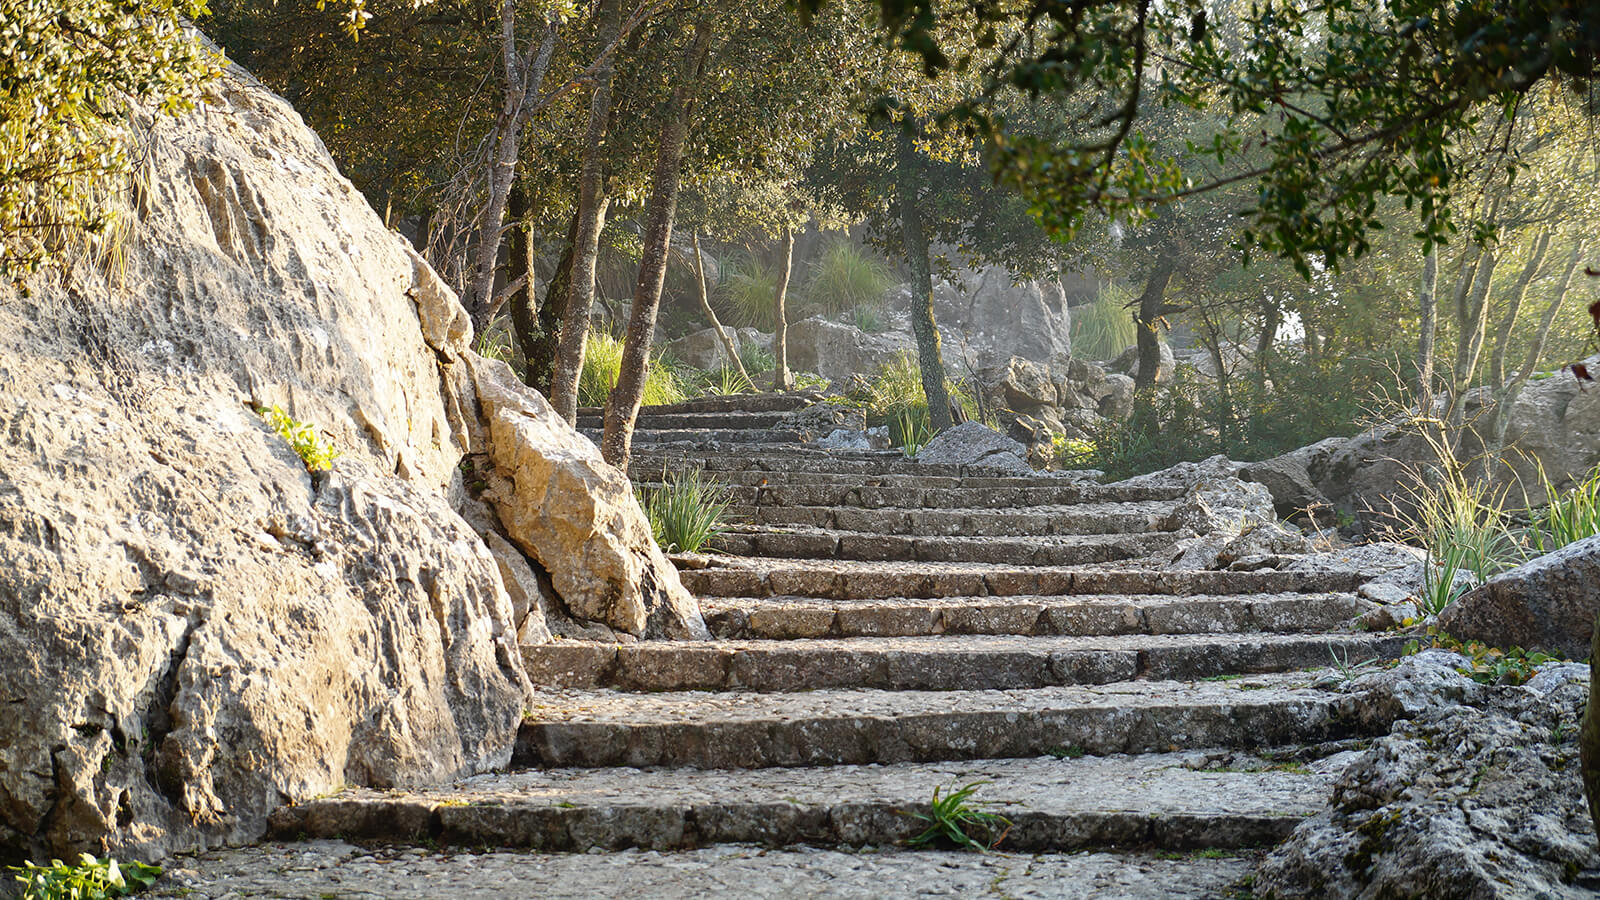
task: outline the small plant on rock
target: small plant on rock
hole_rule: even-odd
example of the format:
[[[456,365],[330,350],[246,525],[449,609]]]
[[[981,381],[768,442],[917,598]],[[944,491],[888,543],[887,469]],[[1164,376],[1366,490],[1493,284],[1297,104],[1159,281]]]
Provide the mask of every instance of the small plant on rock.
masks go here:
[[[1428,615],[1436,616],[1468,590],[1468,584],[1458,582],[1458,573],[1466,561],[1468,550],[1458,545],[1446,542],[1440,556],[1436,557],[1430,548],[1424,560],[1423,569],[1423,589],[1419,599],[1422,610]]]
[[[655,541],[666,552],[699,553],[713,539],[727,530],[726,515],[730,500],[727,486],[712,479],[705,478],[698,468],[664,477],[662,485],[640,489],[641,501]]]
[[[310,472],[330,470],[339,453],[319,437],[314,426],[295,419],[275,404],[271,409],[258,410],[269,426],[288,442]]]
[[[1494,685],[1520,685],[1529,680],[1541,665],[1562,660],[1560,656],[1513,647],[1508,650],[1492,647],[1476,640],[1463,642],[1430,626],[1425,640],[1409,640],[1402,650],[1402,655],[1412,655],[1424,649],[1443,649],[1455,652],[1467,658],[1468,665],[1457,670],[1480,683]]]
[[[1558,494],[1541,465],[1539,474],[1550,503],[1534,512],[1528,533],[1528,542],[1535,552],[1542,555],[1553,551],[1572,543],[1600,533],[1600,469],[1594,470],[1566,494]]]
[[[928,813],[910,813],[910,817],[929,823],[925,830],[908,840],[908,845],[915,847],[929,846],[942,842],[948,842],[958,847],[983,852],[996,848],[1009,832],[1012,822],[1004,816],[984,809],[982,804],[971,801],[972,796],[979,787],[990,782],[974,781],[958,789],[952,785],[946,788],[935,787]]]
[[[28,862],[23,867],[8,867],[18,874],[15,879],[23,884],[22,900],[99,900],[124,896],[150,888],[162,874],[161,867],[133,861],[121,863],[112,858],[99,859],[85,852],[77,864],[68,864],[53,859],[48,867]]]

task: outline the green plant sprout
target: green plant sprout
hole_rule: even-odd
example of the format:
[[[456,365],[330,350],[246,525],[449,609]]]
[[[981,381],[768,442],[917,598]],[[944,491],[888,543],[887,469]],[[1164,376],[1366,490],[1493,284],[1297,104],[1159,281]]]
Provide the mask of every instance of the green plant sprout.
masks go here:
[[[997,847],[1010,831],[1013,823],[1004,816],[984,809],[982,804],[970,801],[972,796],[980,786],[991,783],[987,781],[974,781],[958,789],[951,785],[941,795],[941,787],[935,786],[928,813],[909,813],[910,817],[929,823],[925,830],[908,840],[908,846],[918,847],[930,845],[943,840],[964,848],[984,853]]]
[[[294,419],[278,406],[274,405],[270,409],[258,410],[269,426],[289,443],[291,447],[302,460],[308,471],[313,472],[329,470],[340,454],[319,437],[314,426]]]

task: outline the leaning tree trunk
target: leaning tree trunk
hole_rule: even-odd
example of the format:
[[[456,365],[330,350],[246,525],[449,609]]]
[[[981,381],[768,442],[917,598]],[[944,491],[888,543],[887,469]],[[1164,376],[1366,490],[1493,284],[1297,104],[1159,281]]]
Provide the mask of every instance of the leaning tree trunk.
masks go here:
[[[753,384],[738,352],[738,348],[720,321],[710,303],[702,252],[697,230],[692,234],[692,247],[694,252],[697,294],[702,310],[710,323],[729,360],[729,365],[736,368],[743,381],[749,385]]]
[[[1172,254],[1164,252],[1159,258],[1155,269],[1148,279],[1144,291],[1138,299],[1135,321],[1138,356],[1138,366],[1135,378],[1135,391],[1143,393],[1155,384],[1161,359],[1158,327],[1166,291],[1174,274],[1176,264]]]
[[[524,349],[525,368],[524,379],[526,384],[548,397],[555,363],[574,255],[572,242],[576,224],[576,215],[568,230],[566,245],[546,289],[545,301],[538,307],[536,320],[532,315],[520,319],[514,315],[513,322],[519,341]]]
[[[514,344],[522,349],[521,356],[525,363],[533,331],[536,327],[535,292],[535,276],[531,213],[525,189],[519,184],[513,187],[509,196],[507,213],[516,224],[510,232],[508,244],[508,275],[511,285],[520,285],[509,290],[509,295],[505,302],[509,309]]]
[[[687,50],[666,109],[652,180],[652,191],[646,209],[647,226],[619,376],[606,404],[601,450],[604,460],[625,472],[631,452],[631,441],[643,394],[653,334],[665,279],[674,216],[680,187],[683,153],[694,102],[693,94],[709,48],[712,30],[704,17],[695,26],[694,36]]]
[[[787,323],[786,302],[792,269],[794,242],[793,228],[786,226],[784,230],[783,257],[778,284],[774,295],[775,315],[775,327],[774,346],[775,366],[773,390],[779,392],[791,390],[794,386],[794,380],[787,363]]]
[[[1425,256],[1421,283],[1418,296],[1420,319],[1417,356],[1417,377],[1415,395],[1419,416],[1430,416],[1432,407],[1438,306],[1437,299],[1438,253],[1435,247]]]
[[[612,84],[615,68],[610,57],[595,72],[581,157],[572,271],[568,282],[555,366],[551,380],[549,399],[555,411],[570,423],[576,423],[577,396],[595,290],[595,273],[599,242],[605,219],[604,142],[611,115]],[[602,0],[597,11],[600,39],[604,47],[616,42],[621,27],[620,0]]]
[[[908,122],[899,134],[896,187],[904,248],[912,270],[911,322],[918,347],[919,368],[932,428],[936,432],[948,429],[953,423],[942,358],[941,339],[935,322],[932,282],[932,264],[929,245],[917,198],[915,151]]]
[[[1495,404],[1492,437],[1493,447],[1497,453],[1504,451],[1506,435],[1514,407],[1545,349],[1553,322],[1562,305],[1573,280],[1578,264],[1585,250],[1585,241],[1576,242],[1562,276],[1555,289],[1554,295],[1544,311],[1535,337],[1528,347],[1521,365],[1503,388],[1503,392]]]

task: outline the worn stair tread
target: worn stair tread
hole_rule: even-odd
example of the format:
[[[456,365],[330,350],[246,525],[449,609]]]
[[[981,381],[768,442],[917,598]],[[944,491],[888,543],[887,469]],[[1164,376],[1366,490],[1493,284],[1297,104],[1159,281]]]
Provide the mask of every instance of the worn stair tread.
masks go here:
[[[735,410],[723,411],[659,412],[643,409],[636,420],[636,430],[716,429],[745,429],[768,430],[783,422],[788,413],[780,411],[756,412]],[[583,428],[603,427],[603,416],[596,414],[578,416],[578,427]]]
[[[1155,531],[1119,534],[1075,534],[1003,537],[931,536],[861,532],[802,527],[753,527],[733,527],[713,539],[713,547],[726,553],[767,558],[832,559],[940,562],[968,561],[1036,566],[1095,564],[1142,557],[1171,546],[1171,533]]]
[[[1249,572],[1107,568],[1100,566],[1022,566],[1012,564],[844,560],[830,559],[771,559],[713,556],[705,568],[680,570],[683,585],[698,596],[747,597],[786,596],[850,599],[1041,595],[1048,596],[1115,593],[1165,594],[1353,591],[1368,579],[1364,574],[1349,572],[1314,573],[1268,570]]]
[[[755,412],[790,411],[811,406],[823,399],[823,394],[808,390],[790,392],[728,395],[697,398],[672,404],[645,405],[640,408],[641,414],[664,414],[732,411]],[[581,416],[597,416],[603,413],[603,407],[579,407],[576,413]]]
[[[729,690],[788,692],[821,688],[865,688],[948,691],[1102,684],[1139,679],[1188,679],[1322,667],[1335,661],[1395,658],[1403,645],[1403,635],[1347,632],[1311,633],[1052,635],[959,635],[683,642],[612,643],[565,640],[523,648],[525,666],[536,683],[575,687],[608,686],[640,691]]]
[[[655,443],[718,444],[774,444],[788,442],[800,442],[803,438],[798,432],[775,429],[706,428],[638,428],[633,433],[632,439],[636,444]],[[601,429],[594,427],[580,427],[578,431],[593,440],[600,438]]]
[[[755,844],[726,844],[701,849],[670,851],[627,849],[607,855],[509,850],[463,853],[457,848],[408,848],[403,845],[359,846],[332,839],[215,850],[168,860],[166,876],[143,897],[336,897],[358,900],[503,900],[513,884],[516,896],[609,899],[634,896],[654,900],[781,900],[824,896],[832,900],[905,900],[935,896],[966,898],[990,895],[1001,885],[1005,896],[1069,900],[1210,900],[1226,896],[1254,870],[1257,860],[1250,850],[1223,854],[1141,850],[1040,853],[999,850],[982,854],[967,851],[795,846],[784,850]]]
[[[1008,485],[938,487],[855,484],[796,484],[770,478],[765,485],[731,485],[725,492],[736,505],[770,507],[827,507],[865,509],[938,510],[973,509],[1008,509],[1101,502],[1172,501],[1176,497],[1171,491],[1143,486],[1100,485],[1084,482],[1037,483],[1030,480]],[[652,468],[640,463],[631,470],[649,478],[663,471],[675,471],[671,466]]]
[[[276,835],[401,840],[435,839],[445,843],[563,849],[642,847],[679,848],[729,842],[772,844],[888,844],[906,840],[926,826],[908,813],[925,811],[934,789],[985,781],[975,798],[1014,821],[1004,846],[1017,850],[1060,850],[1091,846],[1151,846],[1162,849],[1233,848],[1271,844],[1321,807],[1338,772],[1334,759],[1326,771],[1286,770],[1261,760],[1242,765],[1227,751],[1054,759],[1042,758],[765,770],[641,769],[527,771],[473,778],[437,789],[398,791],[352,789],[275,812],[271,824]],[[1226,771],[1202,768],[1213,758],[1233,761]]]
[[[712,633],[719,638],[766,638],[901,636],[952,634],[1180,634],[1238,632],[1293,632],[1337,629],[1375,605],[1353,594],[1340,592],[1304,593],[1281,592],[1237,595],[1089,595],[1074,597],[1018,596],[1014,597],[890,598],[851,601],[795,597],[747,598],[702,598],[701,607]]]
[[[765,527],[806,527],[886,535],[998,537],[1145,533],[1165,530],[1173,505],[1165,501],[1091,501],[1078,504],[1059,504],[1010,508],[985,506],[970,508],[918,509],[809,506],[732,505],[725,511],[725,520],[740,528]]]

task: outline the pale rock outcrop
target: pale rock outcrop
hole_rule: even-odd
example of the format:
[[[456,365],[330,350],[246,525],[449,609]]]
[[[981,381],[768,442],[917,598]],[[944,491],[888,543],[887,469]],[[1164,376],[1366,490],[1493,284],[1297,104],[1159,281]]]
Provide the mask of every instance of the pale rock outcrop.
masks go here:
[[[969,466],[997,470],[1011,474],[1030,475],[1035,473],[1026,460],[1027,448],[1018,442],[978,422],[966,422],[946,430],[935,436],[918,452],[916,459],[919,463]]]
[[[1061,286],[1051,280],[1025,280],[1018,283],[1012,273],[1000,265],[977,268],[959,268],[934,283],[935,319],[944,335],[947,356],[963,355],[968,363],[981,368],[1001,364],[1013,356],[1046,365],[1071,356],[1070,315]],[[895,305],[902,308],[909,303],[910,290],[903,286],[897,293]]]
[[[366,204],[292,109],[242,70],[230,68],[195,113],[151,124],[147,161],[113,265],[82,256],[62,278],[37,277],[26,294],[0,287],[0,579],[0,858],[69,858],[79,850],[142,857],[259,837],[273,808],[351,785],[416,786],[472,775],[507,764],[529,690],[516,642],[543,639],[549,598],[513,564],[536,546],[491,548],[462,514],[472,508],[458,465],[468,449],[518,461],[533,452],[481,422],[467,318],[447,287]],[[255,410],[271,404],[312,425],[340,454],[332,472],[313,474]],[[593,546],[619,534],[635,541],[643,515],[608,482],[618,513],[591,526],[606,536],[563,546]],[[573,506],[590,485],[568,480],[537,487],[516,471],[518,490]],[[550,577],[579,586],[592,559],[547,554]],[[574,432],[547,428],[550,455],[593,448]],[[666,633],[699,617],[676,607],[642,626]],[[572,589],[575,597],[637,625],[636,610]],[[613,574],[618,599],[638,595]],[[514,608],[507,581],[522,592]]]
[[[788,359],[791,370],[814,372],[829,380],[842,381],[854,375],[871,376],[902,355],[916,355],[916,343],[908,331],[893,331],[869,334],[852,325],[831,320],[821,316],[812,316],[790,325],[787,335]]]
[[[631,483],[622,472],[605,463],[591,441],[570,439],[571,429],[541,396],[524,388],[506,364],[474,357],[469,362],[488,433],[487,450],[492,467],[483,496],[495,509],[512,542],[549,571],[554,588],[571,616],[601,622],[638,637],[708,638],[696,600],[682,587],[677,573],[654,542],[647,521],[639,514]]]
[[[1561,653],[1573,659],[1587,659],[1596,622],[1600,615],[1600,537],[1590,537],[1539,557],[1495,577],[1458,599],[1439,614],[1438,628],[1461,640],[1480,640],[1492,646]]]
[[[1350,718],[1384,721],[1400,716],[1392,733],[1375,741],[1346,771],[1335,788],[1327,810],[1307,820],[1265,859],[1252,886],[1255,896],[1266,898],[1343,898],[1423,897],[1453,900],[1593,897],[1600,886],[1600,855],[1578,775],[1577,726],[1588,689],[1586,668],[1569,664],[1547,666],[1523,686],[1481,686],[1458,672],[1468,661],[1445,651],[1425,651],[1389,669],[1347,682]]]

